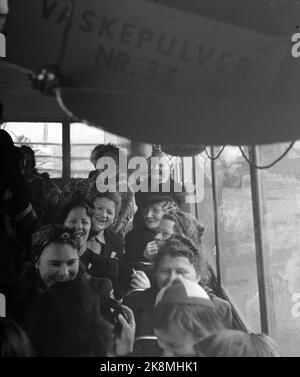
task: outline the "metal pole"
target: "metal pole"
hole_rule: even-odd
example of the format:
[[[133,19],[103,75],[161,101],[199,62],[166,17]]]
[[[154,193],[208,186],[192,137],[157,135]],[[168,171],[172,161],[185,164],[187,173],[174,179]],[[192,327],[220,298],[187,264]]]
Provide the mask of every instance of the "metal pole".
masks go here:
[[[216,174],[215,163],[214,157],[215,157],[214,151],[214,147],[212,145],[211,148],[211,154],[212,158],[211,162],[212,182],[213,207],[214,209],[214,227],[215,235],[216,257],[217,277],[217,281],[220,286],[222,283],[222,259],[220,251],[220,244],[219,221],[219,216],[218,211],[219,205],[218,194]]]
[[[197,160],[196,156],[193,156],[193,183],[195,187],[195,198],[197,195],[197,190],[196,183],[197,185],[196,174],[196,170]],[[196,201],[195,203],[195,216],[198,220],[199,216],[198,204]]]
[[[68,122],[63,122],[62,125],[62,143],[63,169],[63,177],[62,177],[64,186],[66,184],[67,184],[70,178],[70,173],[71,167],[70,169],[71,161],[71,155],[70,134],[70,123]]]
[[[256,255],[257,273],[259,293],[259,297],[261,320],[261,328],[263,333],[271,335],[275,334],[275,327],[274,310],[271,309],[274,308],[273,292],[270,273],[270,269],[267,269],[267,258],[268,252],[266,240],[264,236],[264,232],[265,228],[264,224],[263,197],[262,177],[261,172],[252,165],[250,165],[251,186],[252,194],[253,213],[254,225],[255,239]],[[259,150],[257,146],[251,146],[249,149],[249,156],[254,165],[259,165]]]

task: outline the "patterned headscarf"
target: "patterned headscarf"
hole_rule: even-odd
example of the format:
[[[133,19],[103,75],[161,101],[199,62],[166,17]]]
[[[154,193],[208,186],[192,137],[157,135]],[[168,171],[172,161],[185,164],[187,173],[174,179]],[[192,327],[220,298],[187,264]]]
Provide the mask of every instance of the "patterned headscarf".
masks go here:
[[[62,225],[55,224],[51,224],[42,227],[32,235],[32,257],[34,264],[38,261],[43,251],[50,243],[55,242],[63,243],[68,244],[72,246],[77,249],[78,245],[74,231]]]
[[[191,240],[197,245],[201,245],[201,240],[205,229],[202,223],[196,218],[192,215],[178,209],[174,211],[169,212],[175,216],[181,228],[184,235]]]

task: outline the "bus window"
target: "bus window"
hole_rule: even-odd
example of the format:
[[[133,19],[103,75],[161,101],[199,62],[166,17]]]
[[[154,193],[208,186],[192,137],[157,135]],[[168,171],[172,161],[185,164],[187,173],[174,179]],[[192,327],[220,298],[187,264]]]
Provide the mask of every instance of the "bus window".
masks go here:
[[[45,172],[49,173],[50,178],[62,178],[62,123],[22,122],[9,122],[3,124],[1,127],[7,131],[11,136],[16,146],[26,145],[32,148],[35,152],[36,164],[36,168],[39,173]]]
[[[219,206],[218,213],[219,221],[220,259],[220,268],[222,285],[244,322],[250,330],[261,332],[258,292],[257,272],[255,247],[252,200],[250,181],[250,171],[248,163],[244,160],[238,148],[227,146],[221,155],[215,162],[216,170],[217,192]]]
[[[91,152],[96,145],[103,144],[112,143],[121,148],[130,148],[130,140],[106,132],[101,129],[80,123],[72,123],[70,129],[71,151],[71,178],[87,178],[90,171],[94,170],[94,166],[90,161]]]
[[[272,289],[273,293],[269,309],[273,311],[272,316],[275,320],[272,335],[281,347],[282,354],[286,356],[300,356],[300,341],[299,337],[300,323],[300,234],[300,145],[298,141],[285,158],[271,168],[261,171],[263,208],[264,209],[263,234],[266,239],[264,250],[266,265],[266,271],[270,272]],[[289,143],[271,145],[259,147],[260,165],[266,165],[273,161],[285,151]]]
[[[213,199],[212,190],[212,181],[211,166],[211,162],[205,153],[203,153],[196,156],[195,161],[195,169],[204,171],[203,178],[202,182],[203,186],[202,188],[197,188],[200,194],[200,190],[203,190],[202,195],[198,195],[200,200],[196,202],[196,215],[203,223],[205,227],[205,231],[203,237],[203,246],[209,262],[213,269],[216,274],[216,257],[215,240],[214,217]]]

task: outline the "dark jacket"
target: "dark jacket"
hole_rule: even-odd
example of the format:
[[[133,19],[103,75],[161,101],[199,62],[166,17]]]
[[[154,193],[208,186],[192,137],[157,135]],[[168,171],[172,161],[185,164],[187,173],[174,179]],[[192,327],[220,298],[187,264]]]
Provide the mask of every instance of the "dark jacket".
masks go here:
[[[154,333],[153,323],[154,313],[154,308],[156,297],[159,291],[156,285],[142,292],[138,292],[128,296],[124,299],[123,304],[131,308],[134,314],[136,323],[136,337],[147,335],[153,335]],[[232,329],[232,317],[231,306],[229,302],[220,298],[213,294],[210,288],[206,287],[205,288],[210,298],[215,306],[216,311],[221,321],[227,329]]]
[[[122,237],[112,230],[108,229],[107,228],[104,232],[105,245],[103,245],[103,246],[101,254],[103,257],[111,257],[113,252],[115,252],[120,265],[124,264],[124,241]]]
[[[26,321],[31,312],[34,308],[39,297],[41,295],[47,290],[47,287],[40,277],[38,272],[29,271],[20,279],[19,284],[10,291],[7,300],[7,314],[14,319],[22,327],[26,325]],[[113,288],[110,280],[106,279],[97,279],[92,277],[85,272],[83,267],[81,267],[76,278],[82,280],[83,284],[88,284],[92,290],[96,294],[100,301],[104,301],[108,299]]]
[[[92,277],[111,280],[114,287],[117,285],[119,277],[119,262],[117,259],[108,257],[94,253],[91,249],[87,249],[84,253],[80,258],[81,263],[83,264],[88,274],[90,274]]]
[[[148,261],[143,255],[147,243],[153,241],[155,236],[156,232],[145,227],[141,228],[137,228],[127,233],[125,237],[125,262]]]

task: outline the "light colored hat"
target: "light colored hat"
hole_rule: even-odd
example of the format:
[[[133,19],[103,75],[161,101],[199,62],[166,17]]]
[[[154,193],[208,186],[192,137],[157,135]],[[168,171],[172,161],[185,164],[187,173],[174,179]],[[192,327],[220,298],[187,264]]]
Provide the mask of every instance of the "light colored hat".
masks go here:
[[[180,277],[175,280],[169,285],[161,289],[156,298],[155,307],[159,305],[166,304],[191,305],[200,305],[209,307],[214,308],[214,306],[208,295],[202,287],[196,283],[192,281]]]

